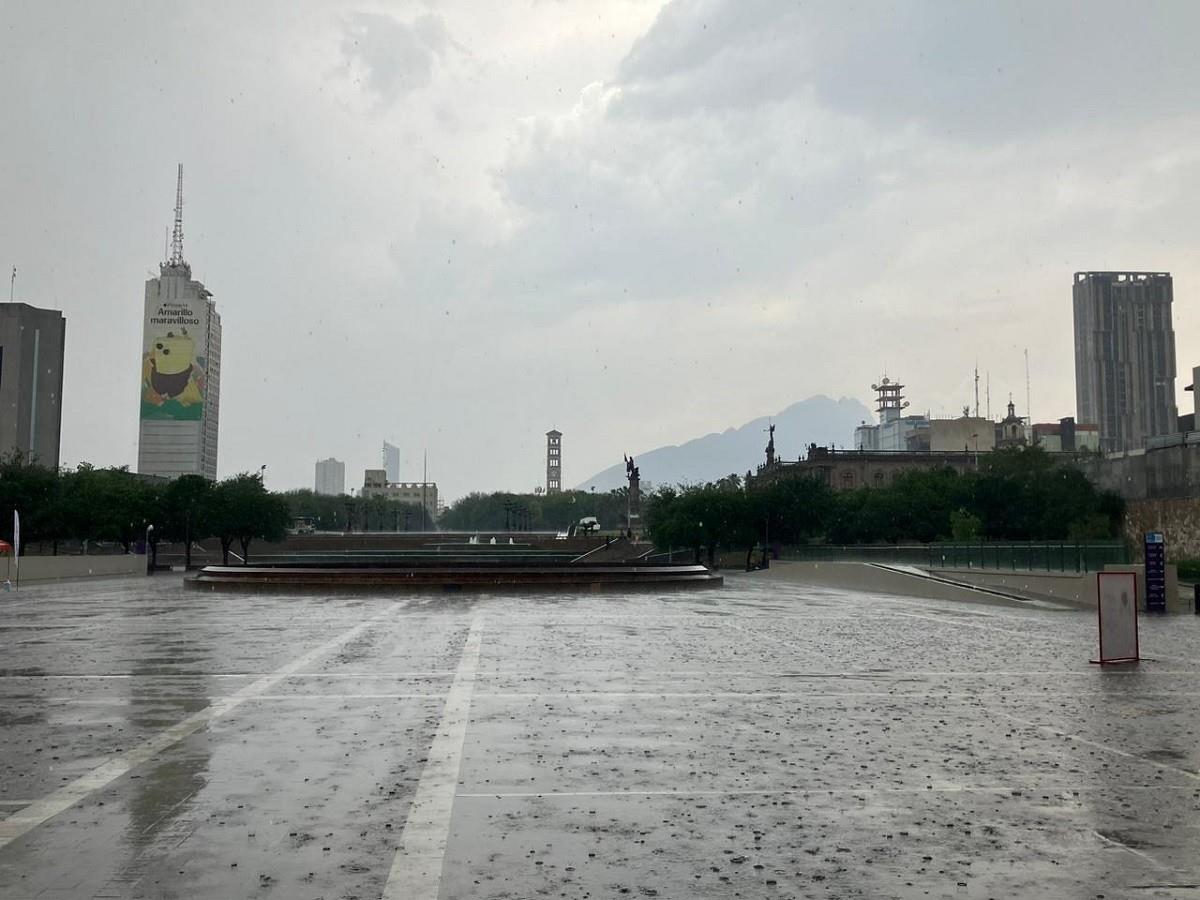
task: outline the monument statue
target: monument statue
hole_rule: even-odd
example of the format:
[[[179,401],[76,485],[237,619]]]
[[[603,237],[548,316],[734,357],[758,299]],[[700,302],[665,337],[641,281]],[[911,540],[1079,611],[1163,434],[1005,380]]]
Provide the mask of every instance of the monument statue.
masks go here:
[[[625,455],[625,460],[628,483],[627,506],[627,532],[631,537],[633,531],[632,526],[635,519],[640,519],[640,473],[633,457]]]

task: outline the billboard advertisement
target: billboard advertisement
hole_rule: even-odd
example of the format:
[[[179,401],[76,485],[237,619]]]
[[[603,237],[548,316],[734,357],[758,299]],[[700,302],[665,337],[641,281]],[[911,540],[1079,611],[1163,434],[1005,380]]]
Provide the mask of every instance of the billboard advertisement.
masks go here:
[[[147,298],[142,360],[141,401],[141,420],[201,421],[207,386],[207,365],[208,303],[203,297],[166,300]]]
[[[1130,572],[1103,572],[1097,574],[1097,586],[1099,638],[1099,663],[1138,661],[1139,657],[1137,610],[1137,585],[1135,573]]]

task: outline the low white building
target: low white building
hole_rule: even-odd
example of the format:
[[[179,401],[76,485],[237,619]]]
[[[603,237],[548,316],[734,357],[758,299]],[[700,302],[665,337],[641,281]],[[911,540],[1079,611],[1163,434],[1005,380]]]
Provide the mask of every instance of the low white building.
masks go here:
[[[436,517],[439,509],[437,484],[433,482],[389,482],[385,469],[366,469],[364,475],[362,494],[364,498],[380,497],[391,500],[422,506],[426,509],[431,523]]]

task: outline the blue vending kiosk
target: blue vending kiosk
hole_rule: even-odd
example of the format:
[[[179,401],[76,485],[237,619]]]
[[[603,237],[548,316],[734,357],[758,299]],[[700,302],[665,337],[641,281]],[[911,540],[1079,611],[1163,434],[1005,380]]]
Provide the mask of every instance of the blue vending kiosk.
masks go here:
[[[1166,560],[1164,536],[1162,532],[1147,532],[1144,536],[1144,548],[1146,599],[1146,612],[1166,612]]]

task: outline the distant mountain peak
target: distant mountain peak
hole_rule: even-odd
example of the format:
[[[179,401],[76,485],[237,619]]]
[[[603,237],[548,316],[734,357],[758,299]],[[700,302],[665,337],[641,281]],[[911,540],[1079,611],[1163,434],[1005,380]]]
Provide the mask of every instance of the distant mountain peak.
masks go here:
[[[680,444],[668,445],[635,454],[643,480],[654,485],[708,482],[733,474],[743,475],[765,461],[766,431],[768,423],[776,425],[775,440],[777,457],[787,460],[799,459],[809,444],[852,446],[854,430],[862,421],[873,421],[873,414],[864,404],[853,398],[843,397],[838,400],[819,394],[790,405],[777,414],[760,416],[741,425],[687,440]],[[625,484],[625,468],[623,463],[608,468],[579,483],[579,488],[607,491]]]

